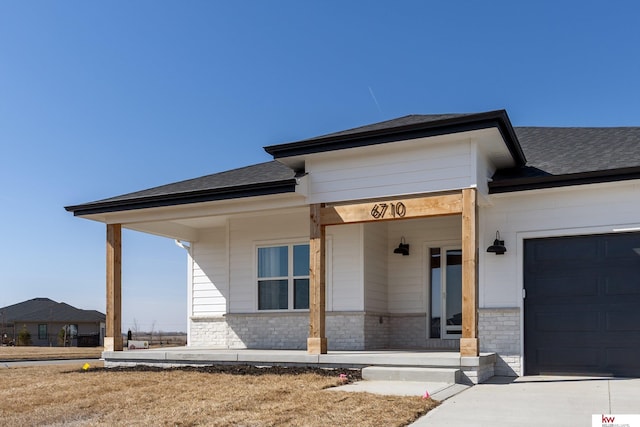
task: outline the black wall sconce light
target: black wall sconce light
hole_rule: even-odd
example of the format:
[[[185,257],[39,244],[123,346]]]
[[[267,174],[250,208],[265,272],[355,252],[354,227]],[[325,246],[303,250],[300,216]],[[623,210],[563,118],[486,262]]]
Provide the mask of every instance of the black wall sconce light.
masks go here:
[[[492,245],[487,248],[487,252],[491,253],[495,253],[497,255],[503,255],[503,254],[508,251],[504,245],[504,240],[500,240],[500,236],[499,231],[496,231],[496,238],[494,241],[493,245]]]
[[[398,247],[399,248],[394,249],[393,253],[396,254],[401,254],[404,256],[408,256],[409,254],[409,244],[406,244],[406,242],[404,237],[405,236],[401,237],[401,242]]]

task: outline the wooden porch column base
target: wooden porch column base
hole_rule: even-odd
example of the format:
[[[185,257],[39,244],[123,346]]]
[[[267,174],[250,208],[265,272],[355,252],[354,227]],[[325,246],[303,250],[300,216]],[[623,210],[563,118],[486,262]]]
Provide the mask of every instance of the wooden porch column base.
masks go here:
[[[327,337],[319,338],[309,337],[307,340],[307,350],[308,354],[327,354]]]
[[[475,357],[479,356],[479,338],[460,338],[460,357]]]
[[[122,351],[123,349],[123,341],[122,337],[104,337],[104,351]]]

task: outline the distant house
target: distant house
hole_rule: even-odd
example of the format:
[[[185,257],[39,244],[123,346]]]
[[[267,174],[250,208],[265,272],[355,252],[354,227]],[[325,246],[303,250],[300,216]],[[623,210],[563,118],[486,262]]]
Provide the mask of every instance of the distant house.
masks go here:
[[[66,330],[67,345],[74,346],[99,346],[103,345],[106,315],[95,310],[87,310],[79,309],[65,303],[60,303],[47,298],[35,298],[20,303],[0,308],[0,332],[3,338],[3,343],[17,342],[18,335],[22,329],[26,328],[30,335],[32,345],[41,346],[55,346],[62,345],[65,338],[65,333],[60,334],[60,330]]]

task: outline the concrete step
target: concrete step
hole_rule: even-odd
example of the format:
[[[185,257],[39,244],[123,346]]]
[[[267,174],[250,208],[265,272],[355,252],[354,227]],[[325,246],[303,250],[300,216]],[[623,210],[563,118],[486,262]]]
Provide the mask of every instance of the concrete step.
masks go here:
[[[450,368],[433,368],[409,367],[370,366],[362,369],[362,377],[364,380],[379,381],[414,381],[433,382],[448,383],[452,384],[461,382],[462,378],[462,374],[460,369]]]

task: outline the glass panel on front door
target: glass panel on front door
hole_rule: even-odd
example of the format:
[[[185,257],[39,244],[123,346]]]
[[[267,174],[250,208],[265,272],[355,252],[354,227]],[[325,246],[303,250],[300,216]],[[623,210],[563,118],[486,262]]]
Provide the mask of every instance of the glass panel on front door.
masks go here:
[[[430,311],[431,315],[430,322],[430,338],[457,338],[461,337],[462,321],[462,250],[455,248],[431,248],[429,264],[430,268]]]

